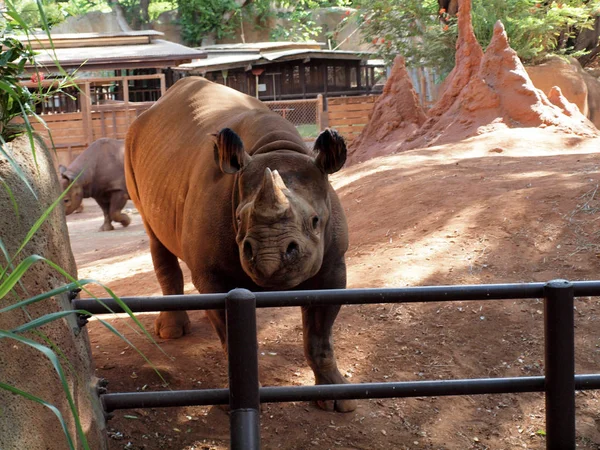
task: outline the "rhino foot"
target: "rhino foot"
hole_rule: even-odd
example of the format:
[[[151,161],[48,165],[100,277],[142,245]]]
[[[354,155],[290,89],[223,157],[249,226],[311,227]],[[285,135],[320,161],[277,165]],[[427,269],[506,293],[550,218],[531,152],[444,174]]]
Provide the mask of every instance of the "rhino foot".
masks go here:
[[[114,228],[111,223],[105,223],[100,227],[99,231],[110,231],[114,230]]]
[[[155,322],[155,333],[163,339],[176,339],[181,337],[186,334],[190,334],[191,330],[191,325],[186,312],[161,312]]]
[[[122,219],[120,222],[123,227],[127,227],[131,222],[131,221],[130,217],[125,214],[121,214],[122,218]]]
[[[340,412],[351,412],[355,410],[357,406],[357,400],[320,400],[316,402],[318,407],[326,411],[330,411],[331,412],[335,411]]]

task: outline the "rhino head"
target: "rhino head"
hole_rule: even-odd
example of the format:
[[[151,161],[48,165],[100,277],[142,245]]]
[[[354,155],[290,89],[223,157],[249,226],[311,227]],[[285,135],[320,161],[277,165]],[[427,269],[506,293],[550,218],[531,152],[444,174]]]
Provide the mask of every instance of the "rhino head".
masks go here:
[[[316,275],[321,268],[326,242],[329,236],[331,207],[328,175],[340,170],[346,160],[346,148],[343,138],[332,130],[325,130],[317,139],[314,146],[315,156],[293,151],[280,150],[262,153],[251,156],[245,151],[242,141],[236,133],[226,127],[216,135],[215,160],[223,172],[237,176],[234,194],[234,227],[242,267],[249,277],[259,286],[271,289],[289,289]]]
[[[66,215],[70,215],[81,206],[83,198],[83,187],[76,181],[65,195],[63,198],[63,202]],[[61,186],[63,191],[68,188],[76,177],[73,177],[65,166],[59,164],[60,180]]]

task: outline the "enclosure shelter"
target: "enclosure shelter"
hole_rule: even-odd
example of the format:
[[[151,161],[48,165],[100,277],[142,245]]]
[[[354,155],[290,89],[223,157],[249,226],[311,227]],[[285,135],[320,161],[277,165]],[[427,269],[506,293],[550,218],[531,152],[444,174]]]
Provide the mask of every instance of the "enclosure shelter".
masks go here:
[[[40,81],[44,87],[58,83],[61,69],[74,75],[74,84],[39,105],[37,112],[49,126],[50,134],[41,123],[32,123],[48,142],[53,142],[57,150],[59,164],[68,164],[93,141],[102,137],[124,138],[130,123],[142,112],[154,103],[174,81],[173,68],[180,64],[207,57],[204,52],[161,39],[162,33],[150,30],[113,33],[86,33],[51,35],[52,42],[45,36],[37,36],[30,39],[31,46],[38,51],[34,64],[25,68],[32,78],[23,82],[26,87],[35,88]]]
[[[372,92],[383,72],[384,64],[382,60],[374,60],[371,53],[322,49],[323,45],[315,41],[299,42],[267,42],[247,44],[228,44],[207,46],[199,48],[207,54],[207,58],[180,65],[177,69],[182,76],[199,75],[265,101],[315,98],[320,94],[326,97],[365,95]]]

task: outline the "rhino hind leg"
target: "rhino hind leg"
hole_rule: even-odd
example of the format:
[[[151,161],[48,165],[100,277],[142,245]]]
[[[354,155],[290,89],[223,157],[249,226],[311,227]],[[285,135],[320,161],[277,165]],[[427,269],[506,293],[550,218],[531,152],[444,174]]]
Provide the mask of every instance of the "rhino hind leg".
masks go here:
[[[331,306],[318,306],[302,307],[304,349],[306,358],[315,376],[315,384],[345,384],[349,382],[341,375],[338,369],[334,353],[332,331],[333,324],[340,309],[339,305]],[[329,400],[325,401],[318,401],[317,405],[322,409],[329,411],[350,412],[356,410],[356,400]]]
[[[127,193],[123,191],[116,191],[111,194],[110,203],[109,215],[111,221],[119,222],[123,227],[127,227],[131,221],[130,217],[126,214],[121,212],[125,205],[128,199]]]
[[[114,230],[114,228],[111,223],[110,216],[110,204],[107,202],[101,201],[97,199],[96,201],[103,211],[104,219],[103,225],[100,227],[99,231],[110,231]]]
[[[158,239],[147,225],[151,254],[156,275],[164,295],[182,295],[184,291],[184,285],[183,274],[179,264],[178,258],[169,251]],[[188,315],[186,311],[162,311],[155,321],[155,333],[164,339],[175,339],[190,333],[190,323]]]

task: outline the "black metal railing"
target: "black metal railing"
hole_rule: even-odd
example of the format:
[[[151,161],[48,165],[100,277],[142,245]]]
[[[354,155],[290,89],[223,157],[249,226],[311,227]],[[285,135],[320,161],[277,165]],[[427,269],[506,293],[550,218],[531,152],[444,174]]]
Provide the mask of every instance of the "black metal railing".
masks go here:
[[[231,448],[249,450],[260,448],[259,403],[325,400],[463,395],[532,392],[544,392],[546,401],[546,449],[575,449],[575,390],[600,389],[600,374],[575,375],[574,314],[574,297],[600,296],[600,281],[572,282],[564,280],[554,280],[546,283],[421,287],[390,289],[367,289],[267,292],[253,293],[243,289],[236,289],[226,294],[211,294],[153,297],[128,297],[121,298],[133,312],[189,310],[226,309],[228,339],[229,389],[218,389],[154,392],[108,393],[100,396],[106,414],[118,409],[229,404],[231,411],[230,418]],[[305,386],[259,387],[257,351],[256,308],[340,304],[405,303],[443,301],[531,299],[544,298],[545,376],[529,377],[495,378]],[[74,309],[85,310],[95,315],[123,311],[114,299],[90,300],[75,299],[72,303]]]

